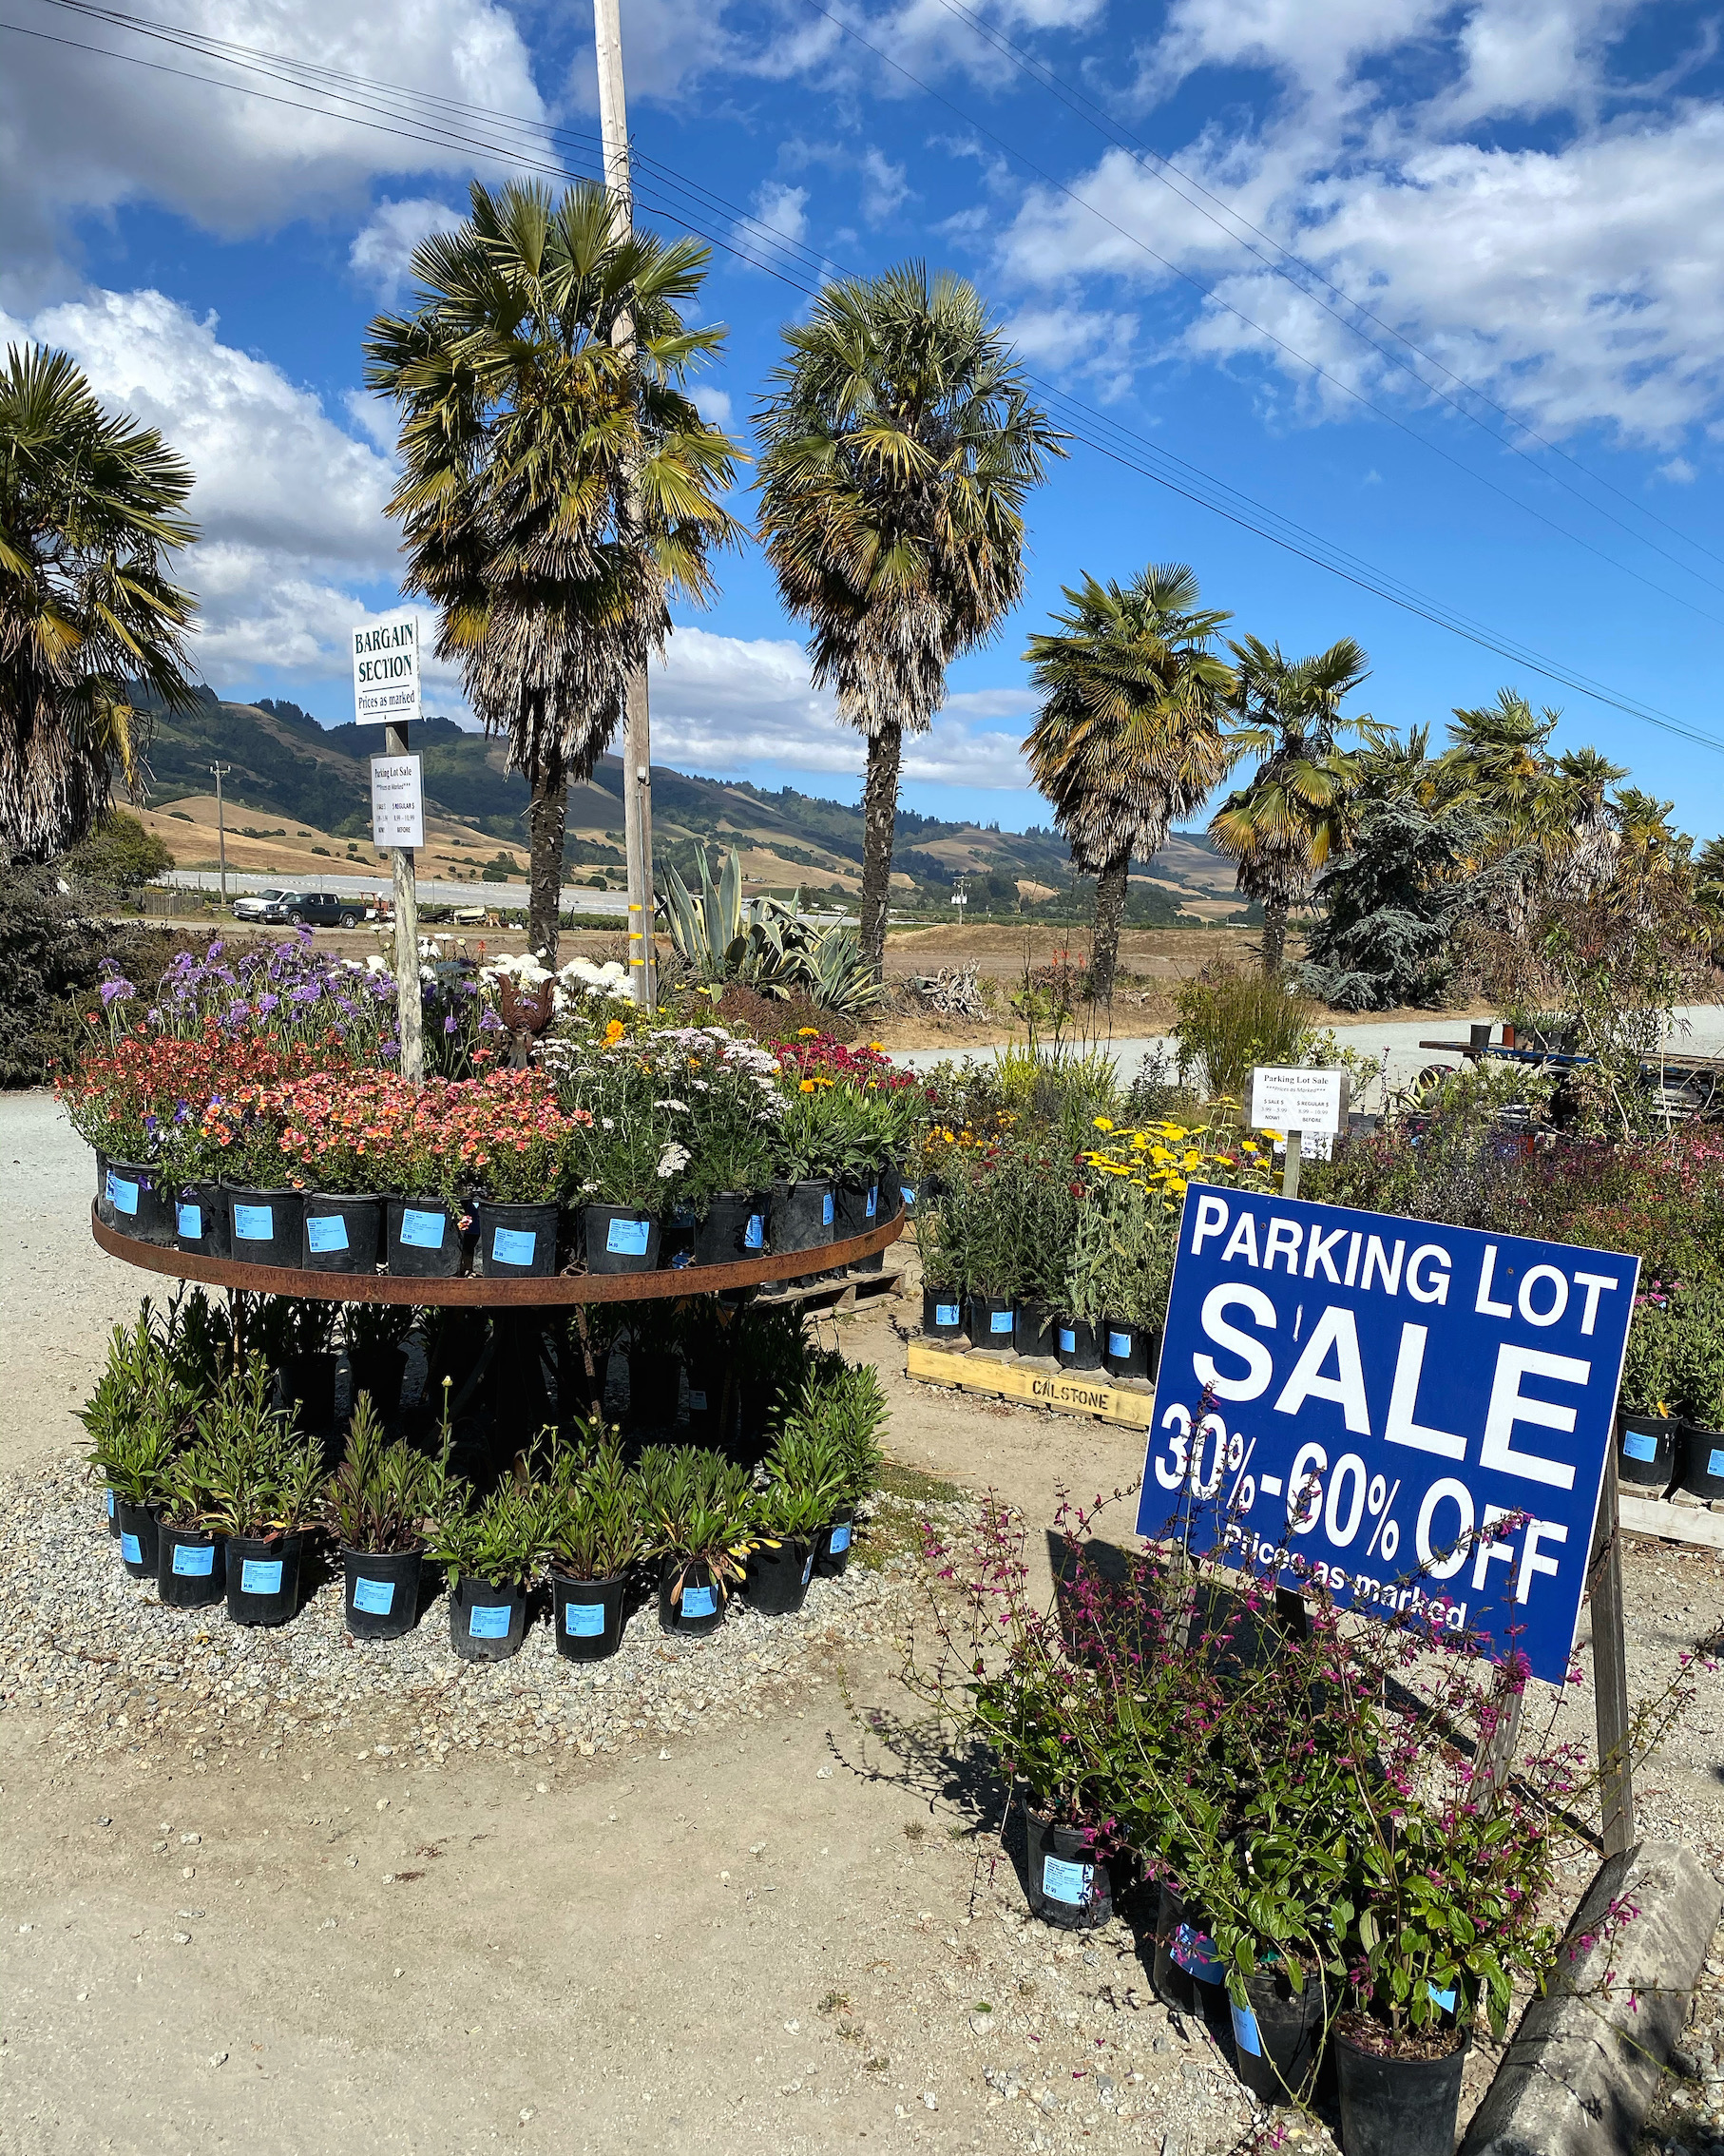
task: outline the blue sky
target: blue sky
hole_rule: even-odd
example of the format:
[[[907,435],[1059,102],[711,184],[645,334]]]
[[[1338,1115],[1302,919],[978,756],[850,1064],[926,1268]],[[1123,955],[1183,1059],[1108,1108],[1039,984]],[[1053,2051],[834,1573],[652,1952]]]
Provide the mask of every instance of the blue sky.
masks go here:
[[[1724,824],[1724,727],[1716,657],[1724,612],[1724,67],[1717,26],[1694,8],[1618,0],[1175,0],[1168,7],[1083,0],[622,0],[639,196],[651,222],[715,241],[702,312],[731,328],[702,398],[745,439],[752,402],[822,262],[863,273],[914,254],[974,278],[1048,395],[1135,459],[1182,458],[1188,488],[1303,527],[1297,543],[1522,649],[1722,745],[1677,738],[1469,643],[1077,443],[1030,504],[1026,601],[993,644],[954,667],[948,708],[906,758],[909,803],[1016,826],[1046,818],[1017,753],[1033,703],[1019,654],[1080,571],[1126,579],[1150,560],[1186,560],[1237,626],[1301,652],[1353,634],[1373,661],[1360,706],[1397,725],[1443,722],[1508,683],[1564,710],[1559,743],[1596,742],[1707,837]],[[586,9],[409,0],[160,0],[163,22],[321,70],[289,83],[38,0],[17,0],[0,61],[0,190],[9,203],[0,327],[70,348],[104,395],[157,421],[195,465],[203,541],[184,565],[204,604],[200,664],[223,694],[289,696],[333,723],[351,715],[346,626],[395,601],[387,416],[361,395],[359,341],[372,312],[399,300],[413,241],[460,211],[468,180],[517,168],[516,150],[591,173],[597,126]],[[718,604],[682,619],[654,690],[656,753],[683,767],[855,799],[862,751],[809,685],[800,639],[754,549],[727,563]],[[405,121],[331,93],[358,76],[412,92]]]

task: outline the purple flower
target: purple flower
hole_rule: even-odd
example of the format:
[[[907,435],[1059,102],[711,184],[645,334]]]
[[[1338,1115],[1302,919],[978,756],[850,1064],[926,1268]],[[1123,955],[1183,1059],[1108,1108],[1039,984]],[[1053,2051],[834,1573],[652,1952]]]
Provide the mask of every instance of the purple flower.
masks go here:
[[[273,992],[266,992],[258,999],[258,1010],[260,1015],[278,1008],[280,998]]]
[[[105,1009],[110,1006],[116,999],[136,994],[135,985],[117,974],[111,978],[103,981],[100,988],[100,995]]]
[[[302,981],[289,991],[289,1000],[294,1003],[302,1006],[316,1002],[319,996],[319,990],[316,985]]]
[[[443,1030],[446,1036],[454,1034],[457,1030],[457,1021],[452,1014],[445,1018],[443,1025]]]

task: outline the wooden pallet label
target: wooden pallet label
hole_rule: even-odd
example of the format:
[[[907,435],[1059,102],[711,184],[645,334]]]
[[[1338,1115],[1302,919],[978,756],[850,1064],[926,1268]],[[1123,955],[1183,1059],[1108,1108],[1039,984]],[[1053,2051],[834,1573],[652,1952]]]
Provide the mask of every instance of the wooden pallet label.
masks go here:
[[[1011,1398],[1066,1413],[1094,1415],[1127,1427],[1148,1429],[1154,1396],[1111,1384],[1103,1378],[1034,1368],[1024,1362],[998,1362],[912,1340],[908,1348],[907,1374],[910,1378]]]

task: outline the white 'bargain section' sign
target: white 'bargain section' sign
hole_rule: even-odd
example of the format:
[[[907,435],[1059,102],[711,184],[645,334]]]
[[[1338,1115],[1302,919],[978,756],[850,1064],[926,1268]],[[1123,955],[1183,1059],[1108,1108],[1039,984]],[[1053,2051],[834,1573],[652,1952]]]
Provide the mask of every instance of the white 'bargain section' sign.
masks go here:
[[[1349,1075],[1345,1069],[1257,1066],[1251,1073],[1249,1123],[1253,1128],[1284,1133],[1295,1129],[1306,1135],[1339,1133],[1347,1125]]]
[[[421,719],[421,699],[417,616],[405,611],[352,628],[355,718],[360,722],[408,723]]]
[[[378,758],[371,759],[372,797],[374,844],[381,849],[418,849],[424,845],[421,760],[415,755]]]

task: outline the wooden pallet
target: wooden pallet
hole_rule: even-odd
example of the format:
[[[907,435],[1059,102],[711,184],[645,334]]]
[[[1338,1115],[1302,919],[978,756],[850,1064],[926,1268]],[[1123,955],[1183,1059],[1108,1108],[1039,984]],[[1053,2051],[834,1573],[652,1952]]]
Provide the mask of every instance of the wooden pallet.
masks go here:
[[[1635,1496],[1624,1487],[1619,1490],[1619,1503],[1620,1523],[1624,1530],[1639,1534],[1724,1550],[1724,1515],[1695,1505],[1676,1505],[1666,1500]]]
[[[1128,1428],[1148,1430],[1154,1396],[1150,1388],[1119,1383],[1104,1375],[1075,1374],[1062,1369],[1052,1360],[946,1346],[923,1339],[913,1339],[908,1348],[907,1376],[921,1381],[1014,1400],[1067,1415],[1086,1415]]]
[[[903,1271],[888,1267],[874,1274],[849,1270],[840,1278],[812,1278],[757,1297],[757,1308],[795,1307],[812,1312],[847,1311],[891,1299],[902,1291]]]

